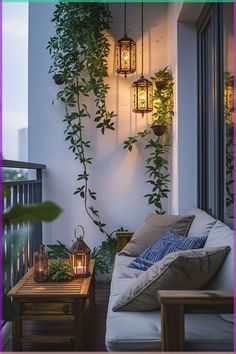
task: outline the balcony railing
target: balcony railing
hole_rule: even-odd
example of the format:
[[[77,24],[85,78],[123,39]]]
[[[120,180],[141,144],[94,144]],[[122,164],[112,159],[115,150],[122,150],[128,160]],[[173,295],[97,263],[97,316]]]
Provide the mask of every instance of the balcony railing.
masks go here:
[[[35,222],[33,223],[25,223],[22,225],[11,225],[4,228],[4,234],[8,237],[4,237],[3,252],[3,264],[9,264],[12,266],[3,266],[3,289],[4,293],[8,292],[10,288],[16,284],[19,280],[28,270],[32,265],[32,256],[42,242],[42,222]],[[25,205],[38,203],[42,201],[42,170],[46,168],[46,165],[8,160],[3,160],[3,176],[8,180],[3,180],[3,184],[8,190],[7,194],[3,197],[3,210],[7,210],[16,204]],[[13,251],[17,242],[17,237],[20,237],[19,232],[20,227],[27,233],[22,249],[17,250],[17,257],[13,256]]]

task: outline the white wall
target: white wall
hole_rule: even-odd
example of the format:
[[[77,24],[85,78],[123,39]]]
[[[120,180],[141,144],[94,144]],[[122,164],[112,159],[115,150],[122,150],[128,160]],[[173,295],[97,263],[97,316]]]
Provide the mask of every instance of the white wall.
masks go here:
[[[140,46],[141,42],[140,33],[140,4],[127,4],[127,10],[129,35],[137,41],[138,67],[136,74],[126,79],[116,75],[114,64],[114,42],[123,35],[123,4],[110,4],[114,19],[109,36],[111,44],[111,50],[109,60],[109,77],[105,80],[111,87],[107,100],[108,109],[116,111],[118,115],[116,122],[116,132],[108,132],[103,136],[91,125],[87,131],[86,135],[92,142],[91,155],[93,159],[90,182],[92,189],[96,189],[98,198],[97,205],[103,219],[108,225],[108,230],[111,231],[121,226],[133,230],[143,223],[146,214],[152,211],[153,207],[147,205],[147,200],[142,196],[149,191],[149,187],[145,182],[147,178],[145,174],[145,155],[143,143],[137,145],[132,153],[122,150],[122,143],[124,139],[142,129],[146,128],[151,122],[151,114],[147,115],[142,119],[141,115],[133,114],[130,106],[131,98],[131,83],[140,76]],[[50,22],[54,7],[53,3],[30,3],[29,22],[29,161],[47,164],[47,168],[44,174],[44,198],[55,201],[63,208],[64,212],[57,220],[52,223],[44,225],[44,242],[49,243],[54,242],[58,239],[69,244],[76,224],[83,224],[86,231],[86,241],[92,247],[101,243],[102,236],[86,216],[80,197],[72,195],[77,186],[76,178],[80,170],[79,162],[75,162],[63,135],[64,126],[63,119],[64,111],[63,106],[57,103],[51,104],[60,87],[56,86],[48,72],[50,58],[46,50],[47,42],[53,31],[53,26]],[[144,73],[148,78],[159,69],[168,65],[167,10],[167,4],[144,4],[144,61]]]
[[[196,30],[196,22],[204,3],[197,3],[193,4],[185,3],[171,3],[168,8],[168,20],[169,57],[170,67],[174,75],[175,87],[175,118],[173,124],[172,165],[172,213],[181,214],[185,213],[190,208],[197,205],[197,53]]]

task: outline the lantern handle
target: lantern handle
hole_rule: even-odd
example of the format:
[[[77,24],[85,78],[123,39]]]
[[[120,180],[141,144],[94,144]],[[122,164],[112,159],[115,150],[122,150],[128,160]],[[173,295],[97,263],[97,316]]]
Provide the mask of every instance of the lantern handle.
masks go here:
[[[80,227],[82,230],[82,236],[84,239],[85,233],[84,229],[82,225],[77,225],[75,229],[74,234],[75,238],[78,239],[77,234],[76,236],[77,233],[77,231]]]

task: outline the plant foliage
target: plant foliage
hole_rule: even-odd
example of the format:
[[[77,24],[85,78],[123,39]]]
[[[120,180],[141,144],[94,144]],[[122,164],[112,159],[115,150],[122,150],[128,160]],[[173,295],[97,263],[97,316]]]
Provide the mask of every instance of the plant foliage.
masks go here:
[[[57,244],[55,244],[47,245],[47,249],[48,255],[50,259],[68,259],[69,257],[69,251],[67,247],[64,244],[57,240]]]
[[[154,95],[154,111],[152,115],[153,117],[153,125],[164,125],[171,124],[174,115],[173,106],[174,108],[173,93],[173,88],[174,84],[172,75],[167,65],[164,69],[159,70],[152,78],[154,82],[155,86]]]
[[[3,223],[6,227],[6,225],[17,224],[30,221],[34,221],[41,220],[47,222],[53,221],[55,219],[62,213],[62,209],[54,203],[49,201],[44,202],[33,205],[25,206],[19,205],[15,205],[8,211],[3,214]]]
[[[145,148],[150,152],[148,157],[146,160],[146,172],[148,175],[147,183],[151,184],[151,192],[145,195],[144,197],[148,198],[148,204],[151,204],[155,206],[155,211],[159,214],[164,214],[165,212],[162,205],[162,200],[168,197],[169,187],[168,161],[166,156],[169,151],[169,145],[162,142],[161,136],[154,140],[150,135],[151,131],[147,129],[146,130],[139,132],[134,136],[129,137],[124,143],[123,148],[132,151],[133,145],[142,139],[148,138]],[[173,109],[173,86],[174,84],[172,75],[167,66],[165,68],[158,71],[152,79],[155,81],[156,87],[154,90],[154,100],[153,125],[165,125],[170,124],[174,114]]]
[[[51,262],[49,265],[49,274],[50,278],[54,281],[62,281],[69,280],[73,279],[75,275],[74,272],[73,267],[68,263],[61,259],[56,259],[58,260],[51,261]]]
[[[107,238],[105,241],[104,240],[100,246],[94,248],[91,254],[91,258],[94,258],[96,262],[96,267],[95,269],[96,273],[101,274],[108,273],[111,269],[114,262],[115,257],[117,248],[117,239],[113,237],[109,237],[111,238]]]
[[[107,74],[107,57],[109,53],[110,47],[109,43],[104,31],[110,28],[111,13],[107,4],[99,3],[57,3],[52,21],[55,23],[56,34],[49,39],[48,48],[53,63],[50,68],[49,72],[61,75],[64,85],[63,89],[57,93],[57,99],[65,105],[65,116],[64,121],[66,125],[65,132],[65,139],[69,144],[69,148],[74,155],[75,160],[79,160],[83,170],[77,176],[78,186],[74,194],[79,195],[84,201],[85,210],[88,216],[101,232],[110,238],[110,234],[105,230],[106,224],[100,220],[99,211],[92,205],[97,197],[96,192],[89,187],[89,167],[92,162],[92,157],[87,153],[92,143],[84,138],[84,132],[86,121],[92,119],[96,127],[104,134],[106,130],[114,130],[114,123],[113,118],[116,116],[114,112],[109,112],[106,107],[106,96],[110,87],[103,81]],[[92,114],[83,100],[88,96],[94,98],[96,109]]]

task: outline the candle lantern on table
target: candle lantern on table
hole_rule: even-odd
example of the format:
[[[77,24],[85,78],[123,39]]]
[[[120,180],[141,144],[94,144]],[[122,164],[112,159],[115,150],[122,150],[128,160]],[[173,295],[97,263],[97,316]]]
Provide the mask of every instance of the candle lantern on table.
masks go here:
[[[91,250],[88,246],[84,241],[84,228],[80,225],[78,225],[75,230],[74,234],[75,238],[75,240],[72,245],[72,246],[69,250],[69,261],[74,270],[75,276],[76,277],[86,277],[90,275],[89,268],[89,258],[91,251]],[[82,235],[78,235],[78,230],[81,229],[82,231]]]
[[[35,252],[33,256],[33,277],[36,282],[44,282],[48,280],[48,255],[46,251],[45,250],[45,246],[43,245],[41,245],[38,252]]]

